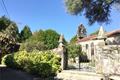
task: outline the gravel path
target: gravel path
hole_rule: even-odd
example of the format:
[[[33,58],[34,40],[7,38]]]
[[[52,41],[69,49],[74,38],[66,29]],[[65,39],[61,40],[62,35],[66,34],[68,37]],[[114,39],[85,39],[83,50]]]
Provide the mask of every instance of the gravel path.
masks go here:
[[[101,75],[93,73],[94,72],[86,72],[73,70],[65,70],[63,71],[56,76],[59,78],[63,78],[63,80],[99,80],[103,77]]]

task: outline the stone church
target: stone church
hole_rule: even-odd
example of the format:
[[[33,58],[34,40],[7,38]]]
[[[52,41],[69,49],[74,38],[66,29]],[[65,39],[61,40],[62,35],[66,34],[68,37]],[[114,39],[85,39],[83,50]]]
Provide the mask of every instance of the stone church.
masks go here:
[[[95,64],[94,68],[95,67],[97,73],[102,73],[111,75],[112,74],[119,74],[120,76],[120,30],[116,30],[109,32],[105,32],[105,31],[102,26],[101,26],[99,30],[98,34],[90,36],[87,36],[83,38],[78,38],[77,44],[81,45],[82,49],[82,51],[86,53],[87,56],[91,63],[94,63]]]
[[[101,26],[98,33],[99,34],[83,37],[85,38],[79,39],[77,40],[77,44],[80,44],[82,47],[82,51],[86,53],[89,60],[91,60],[94,56],[96,54],[97,46],[113,45],[120,45],[120,30],[116,30],[109,32],[105,32],[105,31],[102,26]]]

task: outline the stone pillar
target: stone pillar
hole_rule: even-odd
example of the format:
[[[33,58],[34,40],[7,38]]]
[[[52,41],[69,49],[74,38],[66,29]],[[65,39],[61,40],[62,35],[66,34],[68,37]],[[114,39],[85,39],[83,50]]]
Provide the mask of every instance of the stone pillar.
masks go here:
[[[61,51],[60,56],[61,54],[61,66],[62,70],[66,70],[68,65],[68,57],[67,50],[64,45],[63,42],[64,37],[65,36],[61,35],[59,41],[59,46],[58,47]]]
[[[63,53],[61,55],[61,59],[62,57],[61,62],[61,66],[62,70],[66,70],[68,65],[68,58],[67,49],[65,48],[63,48]]]

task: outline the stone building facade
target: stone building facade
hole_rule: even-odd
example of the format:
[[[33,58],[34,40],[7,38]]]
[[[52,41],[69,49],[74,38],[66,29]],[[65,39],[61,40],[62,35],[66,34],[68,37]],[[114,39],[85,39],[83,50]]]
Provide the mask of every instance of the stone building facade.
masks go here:
[[[102,26],[101,26],[99,30],[99,33],[96,35],[88,36],[81,39],[78,39],[77,44],[80,44],[82,47],[82,51],[86,53],[89,60],[93,60],[92,59],[97,52],[97,47],[99,46],[103,46],[116,45],[120,45],[120,30],[117,30],[109,32],[105,32]]]
[[[119,74],[120,76],[120,30],[116,30],[109,32],[105,32],[102,26],[101,26],[97,35],[88,36],[81,39],[78,39],[77,45],[78,44],[80,44],[82,47],[82,51],[86,53],[88,58],[91,62],[95,63],[96,72],[98,73],[111,74]]]

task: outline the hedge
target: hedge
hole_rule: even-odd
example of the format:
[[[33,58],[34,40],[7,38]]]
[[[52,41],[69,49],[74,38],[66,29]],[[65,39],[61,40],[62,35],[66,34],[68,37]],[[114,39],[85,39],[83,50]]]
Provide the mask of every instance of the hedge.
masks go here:
[[[29,53],[25,51],[20,51],[14,54],[9,54],[3,57],[2,60],[2,64],[4,64],[8,66],[9,67],[19,69],[27,72],[33,74],[37,75],[41,77],[44,77],[55,76],[58,71],[61,70],[60,67],[60,62],[61,58],[54,53],[50,51],[46,51],[42,52],[43,51],[37,51],[29,52]]]

